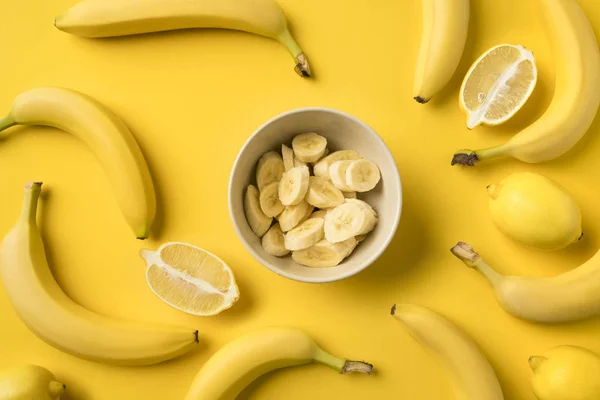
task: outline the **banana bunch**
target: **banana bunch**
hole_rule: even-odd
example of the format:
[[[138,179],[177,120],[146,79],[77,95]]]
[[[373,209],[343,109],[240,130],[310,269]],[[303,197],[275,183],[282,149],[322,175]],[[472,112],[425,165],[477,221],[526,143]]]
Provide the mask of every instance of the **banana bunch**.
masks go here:
[[[556,67],[556,79],[553,99],[547,110],[537,121],[514,136],[505,144],[481,150],[460,150],[453,156],[452,165],[473,166],[479,161],[501,157],[512,157],[528,163],[538,163],[554,159],[565,153],[577,143],[591,126],[600,104],[600,51],[591,25],[577,0],[555,0],[551,1],[539,1],[541,12],[545,21],[547,36],[553,49],[554,63]]]
[[[319,347],[311,337],[302,331],[294,328],[280,327],[272,327],[253,332],[237,338],[220,349],[207,361],[195,377],[184,400],[234,400],[242,390],[259,377],[271,371],[283,368],[311,363],[318,363],[326,365],[342,374],[355,372],[370,374],[373,369],[373,365],[360,361],[351,361],[333,356]]]
[[[137,238],[144,239],[148,237],[156,212],[156,197],[151,176],[143,155],[132,134],[123,121],[104,106],[89,96],[69,89],[48,87],[32,89],[17,96],[13,102],[10,112],[0,119],[0,132],[15,125],[44,125],[64,130],[81,140],[92,150],[103,167],[116,195],[121,211]]]
[[[0,370],[0,400],[59,400],[62,394],[65,392],[66,386],[56,380],[53,374],[45,368],[35,365],[19,365]]]
[[[557,276],[540,278],[502,275],[487,264],[479,254],[467,243],[460,242],[451,249],[452,253],[469,267],[475,269],[485,277],[491,285],[498,302],[503,309],[514,316],[530,321],[544,323],[555,323],[582,320],[600,314],[600,252],[596,253],[592,258],[580,266],[570,271]]]
[[[167,326],[120,321],[100,315],[88,310],[72,301],[61,289],[53,277],[47,262],[43,243],[36,224],[36,212],[42,184],[35,182],[26,185],[22,212],[15,226],[6,236],[0,246],[0,275],[9,299],[24,324],[37,336],[48,344],[74,356],[94,361],[122,365],[150,365],[174,358],[193,349],[198,342],[198,331]]]
[[[304,77],[310,76],[311,72],[306,56],[290,33],[285,15],[279,5],[274,0],[129,0],[125,1],[115,0],[83,0],[55,19],[55,25],[59,30],[79,36],[91,38],[113,37],[164,31],[197,28],[219,28],[243,31],[274,39],[283,45],[294,58],[296,73]]]
[[[305,133],[294,136],[291,148],[283,144],[281,154],[272,150],[260,156],[256,168],[256,186],[248,184],[244,199],[244,209],[249,226],[256,235],[261,238],[263,249],[269,254],[281,258],[292,252],[292,259],[299,264],[312,267],[333,267],[342,262],[375,227],[378,221],[378,214],[369,204],[356,198],[356,193],[370,191],[379,183],[381,176],[378,167],[370,161],[363,159],[356,151],[344,150],[329,153],[326,138],[316,133]],[[311,166],[315,175],[311,176]]]
[[[449,373],[453,384],[456,399],[467,400],[502,400],[504,396],[494,370],[475,342],[451,322],[437,313],[424,307],[408,304],[397,304],[392,307],[391,313],[407,330],[410,335],[419,343],[433,353]]]

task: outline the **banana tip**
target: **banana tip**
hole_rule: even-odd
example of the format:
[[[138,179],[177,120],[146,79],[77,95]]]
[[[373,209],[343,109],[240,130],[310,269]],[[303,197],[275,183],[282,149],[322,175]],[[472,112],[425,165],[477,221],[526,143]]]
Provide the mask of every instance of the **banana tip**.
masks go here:
[[[417,103],[422,104],[426,104],[431,99],[427,98],[427,99],[420,96],[415,96],[414,99]]]
[[[198,343],[199,343],[199,331],[197,330],[194,331],[195,342]]]
[[[395,315],[396,310],[397,306],[398,305],[394,304],[391,309],[391,312],[390,313],[392,316]]]

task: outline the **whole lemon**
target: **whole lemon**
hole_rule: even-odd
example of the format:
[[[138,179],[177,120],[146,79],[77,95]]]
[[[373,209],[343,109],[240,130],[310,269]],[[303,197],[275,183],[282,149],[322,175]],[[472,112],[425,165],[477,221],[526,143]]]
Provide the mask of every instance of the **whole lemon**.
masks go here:
[[[579,240],[582,236],[581,223],[581,213],[578,205],[564,188],[547,177],[533,173],[526,172],[512,174],[498,184],[492,184],[487,187],[489,198],[489,206],[494,222],[500,231],[509,237],[525,245],[544,250],[557,250]]]
[[[575,346],[559,346],[550,350],[543,356],[533,356],[529,358],[529,363],[533,371],[533,389],[536,396],[541,400],[600,400],[600,356],[587,349]]]

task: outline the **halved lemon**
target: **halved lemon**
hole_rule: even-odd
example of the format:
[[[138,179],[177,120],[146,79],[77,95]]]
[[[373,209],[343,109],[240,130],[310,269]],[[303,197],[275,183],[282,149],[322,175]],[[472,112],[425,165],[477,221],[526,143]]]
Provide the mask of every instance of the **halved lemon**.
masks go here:
[[[239,290],[232,272],[225,262],[213,254],[201,248],[183,242],[169,242],[161,246],[157,251],[141,250],[140,255],[147,261],[146,277],[147,283],[154,294],[166,303],[175,308],[190,314],[204,316],[215,315],[232,306],[239,299]]]
[[[537,81],[537,70],[532,52],[520,45],[503,44],[492,48],[482,55],[472,66],[468,72],[462,84],[460,92],[460,106],[467,114],[467,128],[472,129],[481,124],[492,125],[498,125],[507,121],[523,106],[532,93]]]

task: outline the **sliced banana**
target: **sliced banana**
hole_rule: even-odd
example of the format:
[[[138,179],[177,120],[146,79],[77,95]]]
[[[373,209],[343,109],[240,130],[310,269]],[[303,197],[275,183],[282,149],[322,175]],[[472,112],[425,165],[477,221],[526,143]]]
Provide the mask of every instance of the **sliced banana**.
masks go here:
[[[286,206],[299,204],[304,198],[308,190],[310,173],[309,172],[308,167],[295,167],[284,173],[279,183],[278,192],[281,203]]]
[[[331,181],[324,177],[319,177],[311,176],[309,179],[309,187],[306,196],[306,201],[310,204],[318,208],[331,208],[343,204],[345,199],[343,193],[333,185]]]
[[[353,192],[343,192],[343,194],[345,198],[356,199],[357,197],[357,196],[356,192],[352,191]]]
[[[291,169],[295,166],[294,159],[294,153],[292,149],[284,144],[282,144],[282,155],[284,166],[285,173]]]
[[[373,230],[376,225],[378,221],[378,214],[369,204],[362,200],[356,199],[346,199],[344,202],[358,205],[367,211],[368,215],[368,222],[363,229],[362,234],[366,234]]]
[[[327,212],[325,219],[325,226],[324,224],[325,237],[329,242],[336,243],[341,242],[355,236],[367,233],[373,228],[373,217],[367,209],[358,204],[347,202]]]
[[[265,251],[269,254],[278,257],[282,257],[287,255],[291,252],[284,247],[284,235],[281,229],[279,224],[275,224],[270,228],[262,238],[262,246]]]
[[[314,165],[313,166],[319,161],[321,160],[328,155],[329,155],[330,152],[328,148],[326,148],[324,153],[323,154],[319,159],[319,160],[316,161],[310,164]]]
[[[299,264],[311,267],[331,267],[336,266],[340,263],[352,252],[356,245],[356,240],[352,237],[345,241],[338,243],[332,243],[326,240],[322,240],[313,246],[303,250],[292,252],[292,259]]]
[[[367,235],[365,234],[361,235],[357,235],[355,238],[358,244],[359,243],[360,243],[366,239]]]
[[[256,172],[256,180],[259,191],[265,186],[273,182],[279,182],[281,179],[284,172],[284,166],[282,157],[276,151],[270,151],[261,156],[258,162]]]
[[[264,188],[260,191],[259,200],[261,209],[267,217],[275,217],[283,211],[284,207],[280,201],[278,192],[279,182],[273,182],[263,187]]]
[[[352,189],[347,185],[346,180],[346,173],[347,169],[353,161],[349,160],[344,160],[342,161],[337,161],[331,164],[329,168],[329,176],[335,187],[342,191],[352,191]]]
[[[346,170],[346,185],[355,192],[366,192],[372,190],[377,184],[381,178],[380,172],[376,164],[370,161],[362,159],[353,161]]]
[[[278,220],[282,231],[286,232],[294,228],[300,223],[309,217],[314,208],[305,201],[301,201],[298,205],[286,206],[283,212],[279,215]]]
[[[340,150],[332,153],[318,161],[314,166],[314,176],[322,176],[329,177],[329,169],[330,165],[337,161],[350,160],[357,160],[363,158],[356,151],[350,150]]]
[[[285,234],[284,241],[284,245],[286,249],[294,251],[302,250],[313,246],[324,238],[324,220],[321,218],[309,218]]]
[[[309,165],[306,163],[301,161],[295,157],[294,158],[294,167],[307,167],[308,169]]]
[[[319,211],[312,212],[312,214],[308,217],[311,218],[320,218],[324,220],[327,213],[327,210],[317,210]]]
[[[294,153],[299,160],[306,163],[318,161],[323,155],[327,147],[327,139],[316,133],[306,133],[295,136],[292,142],[292,146]]]
[[[258,237],[262,237],[269,229],[272,222],[272,218],[265,215],[261,209],[259,199],[259,190],[253,185],[249,185],[245,193],[244,204],[245,214],[248,222],[252,230]]]

